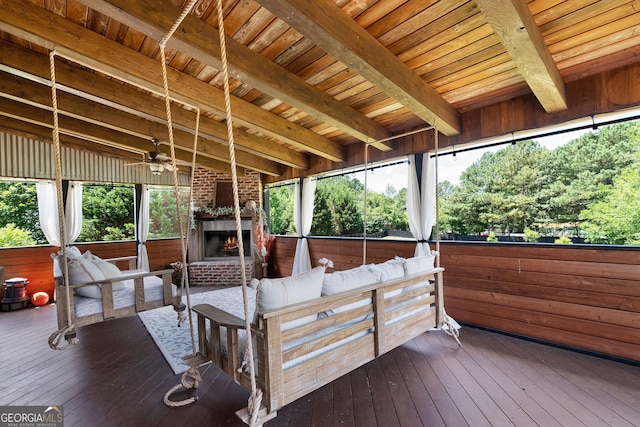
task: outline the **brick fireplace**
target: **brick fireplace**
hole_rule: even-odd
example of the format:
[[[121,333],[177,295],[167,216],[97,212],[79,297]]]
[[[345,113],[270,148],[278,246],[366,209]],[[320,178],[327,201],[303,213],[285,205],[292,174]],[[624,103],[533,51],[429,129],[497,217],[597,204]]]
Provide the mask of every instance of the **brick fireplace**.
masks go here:
[[[189,253],[189,280],[194,286],[205,285],[240,285],[242,277],[240,266],[240,258],[235,219],[231,217],[225,217],[219,218],[197,213],[195,217],[195,228],[191,230]],[[254,276],[253,248],[256,219],[254,215],[243,217],[241,221],[242,237],[244,252],[246,277],[250,278]]]
[[[193,199],[195,208],[200,208],[195,214],[195,228],[190,230],[189,243],[189,281],[192,286],[209,285],[229,286],[241,284],[240,260],[237,245],[235,218],[233,215],[211,215],[201,208],[212,209],[229,207],[233,204],[229,184],[232,176],[206,169],[200,168],[195,171],[194,180]],[[246,278],[255,277],[255,270],[253,256],[253,246],[255,242],[255,233],[258,217],[254,212],[242,216],[242,232],[244,249]],[[238,188],[241,208],[248,202],[253,200],[259,208],[261,204],[261,178],[258,172],[246,170],[244,175],[238,177]]]

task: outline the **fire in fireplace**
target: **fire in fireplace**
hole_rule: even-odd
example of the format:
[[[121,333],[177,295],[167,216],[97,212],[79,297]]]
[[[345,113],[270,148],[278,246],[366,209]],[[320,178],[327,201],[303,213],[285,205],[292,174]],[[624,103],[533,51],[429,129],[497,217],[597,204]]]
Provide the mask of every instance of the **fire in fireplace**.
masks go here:
[[[239,245],[235,228],[235,221],[229,220],[215,220],[211,221],[203,221],[202,226],[202,260],[225,260],[239,257]],[[245,257],[252,257],[251,240],[251,220],[242,220],[242,237]]]

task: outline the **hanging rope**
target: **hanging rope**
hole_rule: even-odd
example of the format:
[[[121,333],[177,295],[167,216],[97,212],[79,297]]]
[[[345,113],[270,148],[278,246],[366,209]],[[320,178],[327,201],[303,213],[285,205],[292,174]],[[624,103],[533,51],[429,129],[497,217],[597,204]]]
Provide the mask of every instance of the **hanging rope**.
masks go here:
[[[187,241],[185,237],[184,222],[180,215],[180,203],[175,152],[175,145],[171,109],[171,103],[169,90],[165,48],[167,42],[180,25],[198,0],[191,0],[183,10],[180,16],[168,33],[162,38],[159,44],[161,60],[165,105],[167,120],[174,185],[174,190],[176,201],[176,211],[178,215],[183,267],[180,300],[182,299],[182,290],[186,289],[188,313],[192,350],[193,354],[197,353],[196,349],[192,315],[191,310],[188,276],[186,272],[187,260]],[[198,387],[202,380],[197,367],[192,366],[183,375],[181,383],[165,394],[164,401],[168,406],[184,406],[197,401],[196,395],[182,401],[174,402],[169,399],[170,395],[181,387],[189,389]],[[184,306],[181,302],[176,308],[179,326],[184,320]],[[198,110],[194,146],[194,165],[196,157],[199,122],[199,108]],[[192,176],[191,187],[193,184],[193,164],[192,167]]]
[[[365,163],[364,176],[364,185],[363,208],[363,265],[366,265],[367,261],[367,256],[366,258],[367,250],[367,196],[368,186],[367,182],[368,176],[367,172],[368,168],[368,156],[369,144],[365,144],[365,154],[364,159]]]
[[[66,307],[67,326],[58,330],[49,336],[48,345],[55,350],[63,350],[67,348],[69,344],[75,345],[79,342],[75,333],[75,326],[72,321],[71,304],[71,291],[69,287],[69,283],[66,244],[66,236],[64,210],[62,182],[61,155],[61,150],[59,134],[59,125],[56,83],[55,64],[56,49],[50,52],[49,58],[50,66],[53,120],[53,140],[54,150],[58,217],[60,246],[62,254],[62,269],[64,282]],[[64,337],[68,344],[61,347],[60,343],[63,337]]]
[[[435,216],[436,238],[436,267],[440,268],[440,239],[439,216],[439,196],[438,185],[439,179],[438,175],[439,167],[438,160],[439,162],[439,149],[438,132],[437,127],[434,126],[435,166],[435,183],[436,187],[435,198],[435,203],[436,209]],[[437,326],[448,335],[455,339],[460,348],[463,346],[459,339],[459,330],[453,326],[452,319],[447,314],[443,305],[442,309],[443,313],[443,323]]]
[[[262,396],[262,391],[256,386],[255,371],[252,343],[251,322],[248,304],[247,283],[241,223],[238,189],[238,183],[236,165],[230,94],[228,67],[226,53],[226,45],[222,4],[222,0],[217,0],[216,4],[222,64],[222,68],[227,132],[230,158],[235,217],[238,245],[240,257],[240,266],[242,281],[242,288],[244,308],[245,326],[247,338],[247,351],[250,356],[248,361],[251,381],[251,394],[248,403],[248,410],[250,415],[249,424],[251,426],[261,425],[259,418],[259,411],[261,406]]]

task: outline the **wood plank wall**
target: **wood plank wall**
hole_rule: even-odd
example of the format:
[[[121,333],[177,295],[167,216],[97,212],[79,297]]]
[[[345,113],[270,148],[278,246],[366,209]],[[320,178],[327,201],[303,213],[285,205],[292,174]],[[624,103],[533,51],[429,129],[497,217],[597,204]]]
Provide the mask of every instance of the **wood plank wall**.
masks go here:
[[[575,246],[500,244],[481,243],[469,244],[443,243],[441,263],[446,270],[444,277],[446,305],[447,311],[456,320],[540,339],[621,358],[640,361],[640,251],[633,249],[595,248],[591,246]]]
[[[458,321],[525,336],[618,358],[640,361],[640,250],[632,248],[612,248],[574,245],[570,246],[550,245],[441,242],[441,265],[444,269],[445,305],[448,313]],[[322,257],[331,258],[337,271],[351,268],[362,264],[362,241],[357,239],[337,239],[309,238],[309,245],[313,265]],[[297,239],[278,236],[275,242],[269,269],[270,276],[285,276],[291,273],[293,256]],[[376,241],[367,241],[368,263],[384,261],[396,255],[411,257],[416,242]]]
[[[53,279],[53,264],[50,255],[58,250],[59,248],[47,245],[21,248],[0,248],[0,264],[5,270],[5,280],[14,277],[24,277],[29,279],[28,290],[29,295],[39,291],[47,292],[52,299],[54,286]],[[157,270],[173,262],[182,260],[179,239],[159,239],[147,241],[147,248],[151,270]],[[85,244],[81,243],[77,244],[82,252],[89,250],[94,254],[102,258],[110,258],[136,255],[136,244],[132,241],[124,242],[104,242]],[[122,264],[120,268],[125,269],[128,265]]]

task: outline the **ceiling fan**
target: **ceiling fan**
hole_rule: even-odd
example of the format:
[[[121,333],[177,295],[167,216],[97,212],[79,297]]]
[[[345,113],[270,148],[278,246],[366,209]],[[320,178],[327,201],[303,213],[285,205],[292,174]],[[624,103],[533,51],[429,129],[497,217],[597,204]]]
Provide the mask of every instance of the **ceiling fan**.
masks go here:
[[[171,159],[163,153],[158,152],[160,141],[153,137],[152,142],[154,143],[155,149],[154,151],[149,151],[142,162],[130,163],[126,164],[127,166],[144,164],[148,165],[149,168],[152,174],[159,175],[166,169],[173,172],[173,166],[171,163]]]

